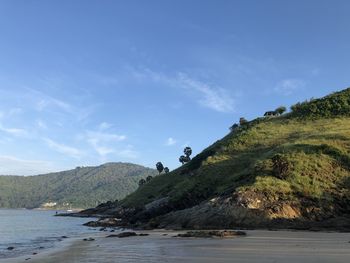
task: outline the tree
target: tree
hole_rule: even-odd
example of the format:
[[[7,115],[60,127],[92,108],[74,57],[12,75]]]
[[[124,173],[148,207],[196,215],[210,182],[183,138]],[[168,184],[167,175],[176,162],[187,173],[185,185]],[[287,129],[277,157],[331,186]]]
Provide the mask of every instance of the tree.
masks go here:
[[[183,165],[185,163],[186,157],[183,155],[182,154],[179,158],[179,163],[180,161]]]
[[[277,114],[281,115],[287,110],[286,107],[282,106],[278,107],[275,111]]]
[[[169,173],[169,169],[170,168],[166,167],[165,166],[164,171],[166,174]]]
[[[145,179],[140,179],[138,183],[140,187],[141,186],[143,185],[147,182],[146,181]]]
[[[146,181],[146,182],[150,182],[153,178],[152,176],[147,176]]]
[[[188,156],[181,155],[179,159],[179,161],[183,164],[188,162],[192,159]]]
[[[240,126],[236,123],[232,125],[229,129],[232,131],[236,130],[236,129]]]
[[[243,117],[241,117],[239,121],[239,122],[241,126],[246,124],[249,122]]]
[[[156,168],[158,171],[160,175],[161,173],[164,169],[164,167],[162,163],[160,162],[159,161],[156,165]]]
[[[191,147],[185,147],[184,152],[185,156],[189,158],[190,158],[191,153],[192,155],[192,151]]]

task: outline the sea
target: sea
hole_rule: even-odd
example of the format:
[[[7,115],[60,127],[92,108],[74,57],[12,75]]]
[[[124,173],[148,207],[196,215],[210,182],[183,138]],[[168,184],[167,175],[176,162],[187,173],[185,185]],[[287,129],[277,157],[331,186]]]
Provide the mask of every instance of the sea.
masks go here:
[[[0,209],[0,258],[6,258],[15,257],[54,247],[62,241],[64,236],[69,238],[91,233],[98,230],[83,226],[83,224],[94,219],[90,218],[62,217],[54,216],[57,211],[17,209]],[[14,250],[8,250],[9,247],[14,247]]]

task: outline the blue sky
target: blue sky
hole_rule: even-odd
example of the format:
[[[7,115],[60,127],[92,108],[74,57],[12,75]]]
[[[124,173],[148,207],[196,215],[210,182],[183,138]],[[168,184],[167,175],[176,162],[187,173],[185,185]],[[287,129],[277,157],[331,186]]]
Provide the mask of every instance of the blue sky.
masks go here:
[[[167,0],[129,1],[63,1],[1,0],[0,5],[0,174],[13,174],[28,175],[72,168],[83,165],[96,165],[112,161],[131,162],[153,167],[158,160],[173,169],[179,165],[178,159],[185,145],[191,145],[194,155],[229,132],[228,128],[242,116],[251,119],[281,105],[289,106],[298,101],[321,96],[349,86],[350,68],[350,1],[301,0],[291,1],[223,1],[171,1]]]

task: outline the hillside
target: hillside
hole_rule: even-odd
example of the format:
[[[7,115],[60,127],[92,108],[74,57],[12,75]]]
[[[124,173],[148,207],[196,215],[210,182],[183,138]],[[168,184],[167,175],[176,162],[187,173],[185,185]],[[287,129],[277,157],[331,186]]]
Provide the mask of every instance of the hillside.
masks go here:
[[[48,202],[57,202],[57,207],[64,208],[72,207],[75,208],[85,208],[93,206],[99,203],[111,200],[121,199],[136,189],[141,178],[145,178],[149,175],[156,175],[155,170],[143,167],[138,165],[125,163],[108,163],[103,165],[95,167],[78,167],[72,170],[34,176],[0,176],[0,207],[5,208],[37,208]]]
[[[129,195],[115,207],[103,207],[87,210],[86,214],[102,213],[123,219],[125,224],[147,227],[190,228],[263,227],[284,228],[324,228],[349,229],[350,223],[350,88],[323,98],[304,102],[292,106],[292,112],[276,117],[259,118],[240,126],[193,158],[190,162],[168,174],[159,176]]]

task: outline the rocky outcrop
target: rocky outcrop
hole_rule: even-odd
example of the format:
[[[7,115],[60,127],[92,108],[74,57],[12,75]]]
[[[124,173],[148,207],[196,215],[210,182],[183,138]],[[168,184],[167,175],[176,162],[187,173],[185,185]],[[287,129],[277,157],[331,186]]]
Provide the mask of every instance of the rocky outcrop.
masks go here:
[[[84,224],[85,226],[94,227],[115,227],[121,224],[121,219],[115,218],[104,218],[97,221],[90,221]]]
[[[106,238],[116,237],[118,238],[122,238],[134,236],[136,236],[138,235],[134,232],[121,232],[123,233],[115,234],[114,234],[106,236]]]
[[[241,236],[245,236],[246,234],[247,233],[243,231],[223,230],[215,230],[205,231],[201,230],[203,231],[189,231],[185,233],[181,234],[178,234],[177,237],[188,237],[207,238],[212,238],[216,237],[223,238],[227,238]]]

